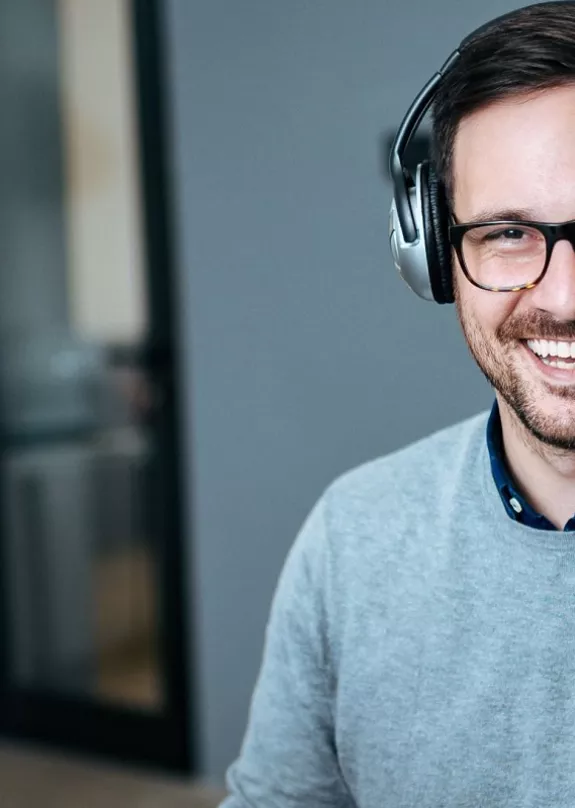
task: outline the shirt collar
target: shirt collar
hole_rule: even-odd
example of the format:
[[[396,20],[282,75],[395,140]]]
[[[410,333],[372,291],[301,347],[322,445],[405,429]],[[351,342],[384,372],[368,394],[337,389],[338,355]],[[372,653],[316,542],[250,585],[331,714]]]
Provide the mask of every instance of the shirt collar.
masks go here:
[[[510,474],[505,457],[500,415],[497,400],[495,400],[487,423],[487,445],[493,478],[507,513],[514,520],[540,530],[556,530],[555,526],[543,515],[536,511],[519,492]],[[565,526],[564,530],[575,530],[575,516]]]

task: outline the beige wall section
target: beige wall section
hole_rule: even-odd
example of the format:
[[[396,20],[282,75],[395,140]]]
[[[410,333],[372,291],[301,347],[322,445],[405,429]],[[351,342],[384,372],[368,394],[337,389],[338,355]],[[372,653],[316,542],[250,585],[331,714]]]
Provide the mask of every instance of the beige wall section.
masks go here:
[[[125,0],[58,0],[60,28],[63,118],[70,320],[71,326],[81,337],[97,342],[132,343],[144,335],[146,315],[137,141],[135,126],[135,106],[128,4]]]

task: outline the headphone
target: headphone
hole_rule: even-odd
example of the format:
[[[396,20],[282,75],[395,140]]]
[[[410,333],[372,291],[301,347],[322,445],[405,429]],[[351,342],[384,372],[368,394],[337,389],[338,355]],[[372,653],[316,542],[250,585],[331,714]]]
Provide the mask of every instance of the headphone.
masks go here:
[[[449,240],[449,211],[444,187],[437,175],[432,164],[427,160],[419,164],[413,178],[404,163],[404,156],[407,147],[434,99],[439,85],[472,39],[484,31],[514,15],[517,11],[512,11],[498,17],[479,27],[464,39],[439,70],[427,83],[413,102],[398,130],[391,149],[389,164],[394,193],[389,219],[390,245],[394,263],[403,278],[414,292],[424,299],[441,303],[452,303],[454,299],[452,272],[451,247]],[[566,5],[573,0],[564,0]]]

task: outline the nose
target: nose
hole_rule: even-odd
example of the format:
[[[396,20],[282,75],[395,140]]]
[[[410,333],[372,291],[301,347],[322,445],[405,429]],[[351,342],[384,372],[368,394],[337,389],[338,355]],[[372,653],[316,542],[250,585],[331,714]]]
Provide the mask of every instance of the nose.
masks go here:
[[[566,240],[561,240],[555,244],[545,276],[531,292],[531,303],[541,309],[545,310],[554,315],[557,320],[575,320],[575,246]]]

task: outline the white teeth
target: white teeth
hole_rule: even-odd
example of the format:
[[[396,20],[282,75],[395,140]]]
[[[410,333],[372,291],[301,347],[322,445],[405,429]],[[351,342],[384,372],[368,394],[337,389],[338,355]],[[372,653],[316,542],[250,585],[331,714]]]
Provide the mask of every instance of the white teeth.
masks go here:
[[[560,369],[573,371],[575,366],[574,363],[562,361],[561,359],[554,359],[542,358],[543,363],[548,366]]]
[[[527,340],[528,346],[534,353],[543,358],[547,356],[565,358],[575,358],[575,342],[544,340]]]

